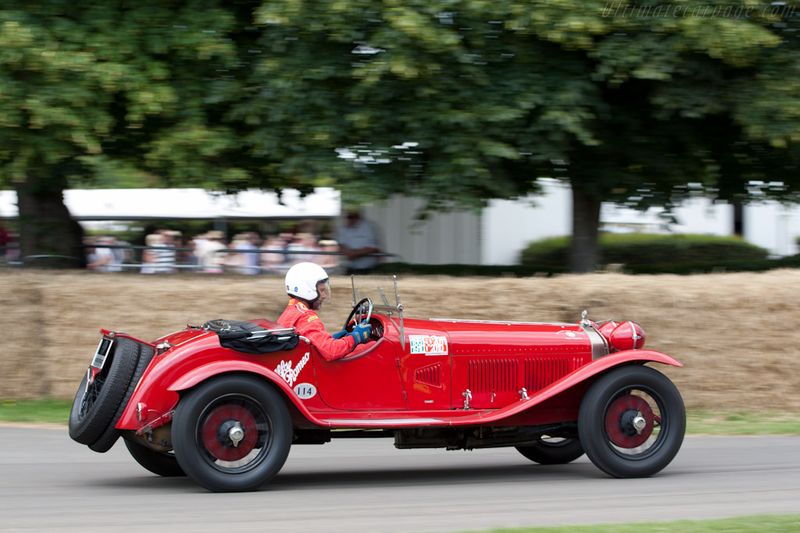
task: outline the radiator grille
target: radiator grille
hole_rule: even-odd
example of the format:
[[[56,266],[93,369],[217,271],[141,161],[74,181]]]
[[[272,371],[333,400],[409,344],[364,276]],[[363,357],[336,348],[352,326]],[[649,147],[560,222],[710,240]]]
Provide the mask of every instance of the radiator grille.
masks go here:
[[[513,391],[517,391],[518,369],[518,361],[514,359],[499,358],[495,359],[474,360],[469,362],[468,379],[469,387],[472,392],[492,392]]]
[[[416,370],[415,377],[416,382],[436,387],[441,387],[441,364],[437,363],[422,367]]]

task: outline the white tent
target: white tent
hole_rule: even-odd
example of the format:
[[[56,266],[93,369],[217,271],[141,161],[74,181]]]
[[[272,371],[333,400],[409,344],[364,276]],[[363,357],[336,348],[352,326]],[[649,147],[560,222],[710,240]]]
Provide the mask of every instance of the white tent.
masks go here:
[[[316,188],[313,193],[303,197],[295,189],[284,189],[279,196],[274,192],[250,190],[231,195],[198,189],[102,189],[68,190],[64,191],[65,204],[74,218],[80,221],[171,219],[283,219],[337,218],[341,210],[340,192],[331,188]],[[15,191],[0,191],[0,218],[13,218],[18,216],[17,200]]]

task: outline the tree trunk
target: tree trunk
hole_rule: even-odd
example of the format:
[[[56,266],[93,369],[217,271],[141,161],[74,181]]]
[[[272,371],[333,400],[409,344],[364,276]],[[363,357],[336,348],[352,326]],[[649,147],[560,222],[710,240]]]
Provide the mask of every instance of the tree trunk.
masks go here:
[[[586,193],[579,185],[572,184],[572,234],[569,264],[571,272],[584,273],[594,271],[599,261],[598,252],[598,238],[599,232],[601,200],[594,196]]]
[[[83,234],[81,226],[72,218],[63,201],[63,191],[64,185],[63,180],[29,176],[24,182],[16,184],[19,214],[20,256],[26,266],[61,268],[69,268],[84,267],[86,263],[85,256],[82,246]]]
[[[733,214],[733,234],[739,237],[743,237],[744,233],[744,205],[741,199],[736,199],[732,200]]]

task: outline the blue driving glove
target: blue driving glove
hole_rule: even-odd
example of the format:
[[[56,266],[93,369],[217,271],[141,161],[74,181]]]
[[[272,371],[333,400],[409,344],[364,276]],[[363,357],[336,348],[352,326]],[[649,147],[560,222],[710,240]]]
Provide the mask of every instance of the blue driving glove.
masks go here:
[[[353,326],[352,331],[346,333],[353,337],[356,345],[366,342],[369,340],[371,332],[371,326],[368,324],[357,324]]]
[[[349,333],[346,329],[343,329],[339,331],[332,334],[333,339],[340,339]]]

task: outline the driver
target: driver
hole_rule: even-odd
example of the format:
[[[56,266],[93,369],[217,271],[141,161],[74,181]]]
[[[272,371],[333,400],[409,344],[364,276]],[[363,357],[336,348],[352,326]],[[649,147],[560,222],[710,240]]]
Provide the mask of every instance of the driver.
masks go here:
[[[287,293],[291,297],[286,308],[277,321],[281,326],[294,328],[296,333],[309,339],[326,361],[333,361],[348,355],[358,344],[367,342],[370,338],[371,328],[369,324],[355,324],[350,332],[344,329],[332,335],[327,332],[316,311],[320,309],[322,303],[330,298],[330,285],[328,276],[324,269],[315,263],[301,262],[291,267],[286,273],[285,284]]]

